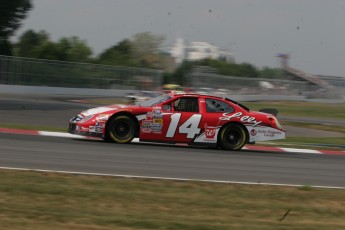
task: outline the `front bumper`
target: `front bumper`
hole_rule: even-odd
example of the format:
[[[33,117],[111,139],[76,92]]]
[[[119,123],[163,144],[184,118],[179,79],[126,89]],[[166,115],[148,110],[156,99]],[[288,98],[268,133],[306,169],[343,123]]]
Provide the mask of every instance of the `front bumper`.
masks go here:
[[[77,135],[86,136],[102,138],[104,138],[104,134],[103,133],[99,133],[86,131],[78,130],[78,127],[76,123],[72,122],[70,122],[69,125],[68,129],[68,133]]]

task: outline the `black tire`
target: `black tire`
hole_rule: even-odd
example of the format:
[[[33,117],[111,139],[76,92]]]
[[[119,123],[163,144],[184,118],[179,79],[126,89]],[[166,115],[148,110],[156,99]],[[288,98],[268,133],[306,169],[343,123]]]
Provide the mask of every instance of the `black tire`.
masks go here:
[[[105,140],[109,142],[119,143],[123,144],[131,142],[135,136],[136,129],[136,125],[134,120],[128,116],[124,115],[120,115],[111,119],[108,124],[106,130]]]
[[[247,142],[248,136],[246,131],[244,127],[238,124],[232,123],[230,123],[223,127],[220,131],[218,138],[218,143],[222,149],[227,150],[240,150]]]

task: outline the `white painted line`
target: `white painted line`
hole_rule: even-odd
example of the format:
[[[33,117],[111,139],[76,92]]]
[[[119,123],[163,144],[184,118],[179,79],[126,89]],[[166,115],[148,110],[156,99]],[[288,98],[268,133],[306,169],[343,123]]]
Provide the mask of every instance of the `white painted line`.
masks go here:
[[[71,134],[67,133],[59,132],[39,131],[37,131],[37,135],[47,136],[56,137],[72,138],[79,139],[99,139],[97,138],[84,136]],[[322,150],[302,149],[292,148],[274,147],[276,148],[275,152],[278,149],[283,152],[305,153],[316,154],[326,154],[328,153],[323,153]],[[167,143],[166,144],[162,143],[146,142],[140,142],[141,143],[146,143],[162,145],[172,145]],[[131,141],[134,143],[139,143],[139,142],[139,138],[135,138]],[[248,148],[244,146],[242,150],[254,150],[256,149]],[[340,156],[341,155],[345,155],[345,151],[338,151]],[[183,146],[187,146],[187,144],[181,144]],[[261,147],[260,150],[264,150]],[[271,151],[268,148],[267,151]],[[176,144],[179,145],[181,145],[180,144]]]
[[[40,131],[38,131],[39,135],[48,136],[54,137],[58,137],[75,138],[80,138],[85,139],[86,137],[84,136],[76,135],[68,133],[56,132]]]
[[[305,149],[288,148],[287,148],[279,148],[286,152],[304,153],[318,154],[322,154],[323,153],[317,150]]]
[[[79,172],[71,171],[48,170],[38,169],[21,168],[7,167],[0,167],[0,169],[9,170],[29,171],[38,172],[59,173],[63,174],[67,174],[96,176],[119,177],[125,178],[146,179],[169,180],[173,181],[202,182],[213,183],[232,184],[255,185],[281,186],[296,187],[302,187],[307,186],[313,188],[338,189],[345,189],[345,187],[329,186],[308,185],[290,184],[271,183],[251,182],[232,181],[214,180],[191,179],[178,178],[162,177],[143,176],[129,175],[116,174],[98,173]]]

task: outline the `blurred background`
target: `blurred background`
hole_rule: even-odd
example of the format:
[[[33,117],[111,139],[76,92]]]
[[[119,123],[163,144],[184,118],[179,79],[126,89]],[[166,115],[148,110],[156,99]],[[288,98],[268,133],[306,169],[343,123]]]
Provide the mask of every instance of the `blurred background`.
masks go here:
[[[345,2],[341,0],[329,2],[321,0],[295,0],[287,1],[265,0],[256,1],[248,0],[236,1],[228,0],[208,1],[193,0],[185,1],[163,1],[147,0],[143,1],[83,0],[12,0],[0,2],[0,93],[1,127],[57,131],[65,131],[68,120],[77,113],[87,108],[114,103],[134,103],[171,91],[211,94],[239,101],[253,110],[264,108],[275,108],[279,110],[279,118],[287,132],[288,138],[283,144],[290,143],[300,147],[308,143],[344,149],[345,119],[345,67],[344,62],[345,42]]]
[[[4,93],[24,90],[13,85],[28,86],[103,89],[107,92],[117,90],[129,90],[133,95],[142,91],[161,91],[164,84],[176,84],[188,91],[234,97],[241,95],[268,95],[268,97],[259,96],[260,100],[269,100],[285,95],[287,100],[300,100],[317,99],[332,102],[344,102],[345,90],[345,67],[343,62],[345,30],[339,29],[345,20],[344,1],[334,1],[330,4],[323,1],[293,1],[277,3],[273,0],[253,1],[201,1],[176,2],[162,1],[112,1],[104,0],[97,3],[93,1],[15,0],[1,2],[0,40],[0,90]],[[61,94],[62,89],[51,88],[50,93]],[[27,89],[25,92],[37,93],[37,88]],[[75,94],[82,92],[75,89]]]
[[[0,0],[0,156],[1,162],[0,177],[0,229],[291,229],[345,229],[344,169],[345,129],[345,0],[80,0]],[[174,147],[163,145],[111,145],[92,139],[59,138],[66,135],[70,119],[84,110],[105,105],[140,101],[170,91],[182,91],[216,95],[238,101],[253,110],[272,108],[279,110],[278,119],[286,131],[287,139],[257,143],[259,151],[227,152],[201,148]],[[6,167],[81,172],[86,172],[84,176],[55,174],[48,171],[35,172],[11,170]],[[199,178],[205,182],[172,181],[152,179],[164,176],[168,178]],[[264,186],[265,183],[290,184],[302,185],[297,187],[275,186]],[[109,173],[120,175],[139,175],[138,178],[112,178]],[[226,184],[225,181],[245,181],[259,185]],[[223,183],[205,183],[208,178]],[[313,187],[322,185],[334,188],[324,189]],[[139,179],[149,175],[151,179]],[[20,133],[35,135],[16,135]]]

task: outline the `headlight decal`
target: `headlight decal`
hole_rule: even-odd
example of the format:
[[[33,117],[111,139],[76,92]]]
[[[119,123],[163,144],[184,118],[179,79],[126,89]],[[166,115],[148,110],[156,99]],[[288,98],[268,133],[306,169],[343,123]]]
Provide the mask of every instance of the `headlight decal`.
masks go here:
[[[94,115],[90,115],[83,118],[83,119],[78,122],[80,123],[82,123],[86,122],[91,119]]]
[[[100,122],[103,121],[107,121],[108,120],[110,115],[108,114],[98,114],[97,118],[96,116],[96,121]]]
[[[84,118],[84,116],[83,116],[79,114],[79,115],[76,116],[71,119],[70,122],[74,123],[78,122]]]

